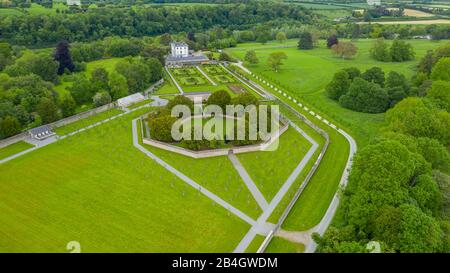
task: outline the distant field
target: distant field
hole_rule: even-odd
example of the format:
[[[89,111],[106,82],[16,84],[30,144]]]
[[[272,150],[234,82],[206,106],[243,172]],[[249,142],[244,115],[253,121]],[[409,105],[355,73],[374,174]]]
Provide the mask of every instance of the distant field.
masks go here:
[[[424,12],[422,11],[411,9],[404,9],[404,15],[414,17],[430,17],[434,16],[433,14]]]
[[[8,157],[28,149],[34,147],[34,145],[28,143],[23,141],[20,141],[2,148],[0,148],[0,160]]]
[[[0,15],[15,15],[13,16],[30,15],[51,14],[56,14],[56,10],[63,10],[68,9],[68,7],[62,3],[55,3],[53,4],[53,8],[46,8],[36,3],[32,3],[30,8],[0,8]]]
[[[394,25],[392,24],[407,25],[423,25],[442,24],[450,24],[450,20],[448,19],[437,19],[433,20],[410,20],[388,21],[384,21],[364,22],[358,22],[358,24],[384,24],[388,25],[389,24]]]
[[[367,143],[378,131],[384,118],[384,114],[369,114],[356,112],[343,108],[336,102],[327,97],[324,89],[331,79],[336,71],[344,67],[355,66],[363,70],[376,66],[381,67],[386,73],[392,70],[405,74],[408,78],[412,76],[415,66],[428,49],[433,49],[445,43],[420,40],[409,40],[416,52],[416,60],[399,63],[386,63],[373,60],[370,56],[369,51],[373,44],[373,40],[366,39],[354,42],[359,49],[357,56],[352,60],[344,60],[334,57],[322,40],[318,48],[311,50],[300,50],[296,49],[297,40],[291,40],[283,45],[289,48],[279,48],[279,43],[273,42],[263,45],[255,43],[240,44],[235,48],[226,50],[242,60],[247,50],[254,49],[260,61],[259,65],[247,66],[252,70],[264,76],[269,80],[280,83],[291,94],[323,114],[331,120],[335,120],[342,126],[348,129],[360,144]],[[275,51],[284,51],[288,57],[280,72],[276,73],[267,67],[266,62],[268,55]]]

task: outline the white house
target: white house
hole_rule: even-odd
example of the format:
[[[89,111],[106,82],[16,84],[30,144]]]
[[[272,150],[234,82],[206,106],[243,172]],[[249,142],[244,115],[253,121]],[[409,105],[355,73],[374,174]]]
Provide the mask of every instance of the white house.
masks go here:
[[[171,45],[171,53],[172,57],[178,57],[176,58],[184,57],[188,57],[189,55],[189,48],[187,44],[183,42],[172,42]]]
[[[190,53],[189,51],[189,47],[186,43],[182,42],[171,42],[171,53],[167,55],[166,60],[166,66],[173,66],[194,65],[208,63],[210,61],[205,55],[200,52]]]

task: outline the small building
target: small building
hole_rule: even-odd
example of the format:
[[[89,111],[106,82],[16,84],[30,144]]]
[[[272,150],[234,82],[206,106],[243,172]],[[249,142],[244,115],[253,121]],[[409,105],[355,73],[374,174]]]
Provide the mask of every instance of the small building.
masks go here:
[[[42,140],[52,136],[56,134],[52,131],[52,128],[48,125],[42,125],[44,126],[37,127],[30,130],[29,131],[31,138],[39,140]]]
[[[189,47],[186,43],[182,42],[172,42],[171,45],[171,56],[180,58],[181,57],[188,57],[189,55]]]
[[[145,100],[145,96],[140,93],[137,93],[130,95],[117,100],[117,102],[118,106],[122,107],[126,107],[131,105],[142,101]]]
[[[184,96],[194,101],[194,100],[199,99],[203,101],[203,100],[207,100],[212,93],[210,92],[191,92],[187,93],[184,93],[183,96]]]
[[[67,7],[68,6],[81,6],[81,0],[66,0]]]
[[[181,66],[188,65],[207,64],[210,60],[203,54],[199,52],[195,53],[189,52],[189,47],[186,43],[182,42],[172,42],[171,45],[171,52],[166,58],[166,66]]]

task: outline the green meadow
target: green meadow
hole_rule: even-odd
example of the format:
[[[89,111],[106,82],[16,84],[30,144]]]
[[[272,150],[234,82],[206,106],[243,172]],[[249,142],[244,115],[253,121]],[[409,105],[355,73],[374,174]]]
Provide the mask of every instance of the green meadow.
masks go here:
[[[23,141],[20,141],[2,148],[0,148],[0,160],[8,157],[28,149],[34,147],[34,145],[28,143]]]
[[[236,57],[243,59],[247,50],[255,50],[256,54],[260,61],[258,65],[246,65],[249,69],[281,87],[286,92],[326,118],[335,122],[340,126],[348,130],[360,145],[364,145],[377,133],[384,119],[384,114],[371,114],[355,112],[341,107],[337,102],[328,98],[325,92],[325,87],[331,80],[335,72],[346,67],[357,67],[363,71],[374,66],[381,67],[385,72],[394,71],[402,73],[409,78],[414,74],[414,70],[421,57],[429,50],[441,45],[446,41],[438,42],[415,40],[408,41],[413,45],[416,55],[415,60],[401,63],[388,63],[376,61],[371,58],[369,52],[374,40],[368,39],[354,42],[358,48],[358,53],[354,59],[346,60],[333,56],[330,50],[326,48],[325,41],[320,41],[319,46],[311,50],[297,50],[297,40],[290,40],[283,44],[276,42],[270,42],[264,45],[253,43],[240,44],[235,48],[226,49],[227,51]],[[267,59],[270,53],[280,51],[287,53],[288,58],[279,72],[272,71],[267,65]]]
[[[147,112],[147,108],[142,109],[52,144],[0,165],[0,240],[0,252],[66,252],[66,244],[71,241],[80,241],[82,252],[231,252],[249,229],[249,225],[196,191],[132,146],[131,120]],[[230,168],[222,175],[226,178],[230,175],[237,179]]]

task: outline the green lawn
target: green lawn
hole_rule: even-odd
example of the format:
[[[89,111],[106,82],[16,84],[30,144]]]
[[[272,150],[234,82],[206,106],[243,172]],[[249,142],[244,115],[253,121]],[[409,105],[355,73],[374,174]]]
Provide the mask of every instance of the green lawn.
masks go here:
[[[312,50],[298,50],[296,46],[297,40],[291,40],[281,45],[289,48],[280,48],[280,43],[272,42],[265,45],[254,43],[239,44],[236,48],[227,49],[233,56],[243,59],[246,51],[251,49],[255,50],[260,63],[256,65],[248,66],[248,68],[272,82],[278,84],[282,89],[309,106],[329,119],[335,121],[342,127],[346,128],[355,138],[359,144],[364,145],[377,133],[384,119],[384,114],[369,114],[356,112],[343,108],[336,102],[327,97],[324,89],[331,79],[336,71],[345,67],[354,66],[364,70],[374,66],[379,66],[386,72],[395,71],[405,74],[408,78],[412,76],[415,66],[428,49],[436,48],[446,41],[437,42],[414,40],[409,41],[414,47],[416,54],[416,60],[399,63],[386,63],[373,60],[369,55],[369,51],[374,41],[369,39],[355,42],[359,50],[357,56],[352,60],[344,60],[333,56],[322,40],[319,47]],[[276,51],[282,51],[286,53],[288,58],[278,73],[269,69],[266,63],[269,54]]]
[[[8,157],[28,149],[34,147],[34,145],[28,143],[23,141],[20,141],[2,148],[0,148],[0,160]]]
[[[271,241],[267,247],[265,251],[265,253],[303,253],[305,249],[305,247],[303,244],[291,242],[283,238],[279,237],[273,237]]]
[[[117,63],[124,59],[125,58],[109,58],[107,59],[103,59],[90,62],[87,63],[86,68],[86,75],[90,76],[93,70],[95,70],[97,68],[103,68],[109,73],[113,72],[115,68]]]
[[[265,151],[250,153],[238,154],[237,156],[242,164],[248,171],[251,177],[268,202],[272,199],[298,164],[299,164],[311,146],[309,142],[298,133],[295,129],[291,127],[282,136],[281,134],[278,148],[273,151]]]
[[[204,187],[217,195],[235,207],[239,209],[251,217],[256,220],[262,211],[230,161],[227,156],[223,156],[200,159],[196,159],[160,149],[149,145],[145,145],[146,148],[169,164],[183,173]]]
[[[132,146],[131,119],[145,113],[149,109],[142,109],[125,116],[29,153],[21,157],[0,165],[0,247],[0,252],[67,252],[66,245],[69,241],[79,241],[83,252],[231,252],[237,245],[249,229],[249,225],[213,202],[190,187]]]
[[[66,125],[59,127],[54,130],[58,135],[62,136],[93,124],[108,118],[119,114],[124,112],[122,110],[115,108],[113,108],[97,114]]]
[[[140,102],[133,104],[132,105],[127,107],[128,109],[132,109],[148,104],[152,102],[152,99],[147,99],[145,100],[144,100]]]
[[[250,244],[245,251],[245,253],[256,253],[261,245],[265,239],[267,237],[260,235],[256,235],[252,242]]]

